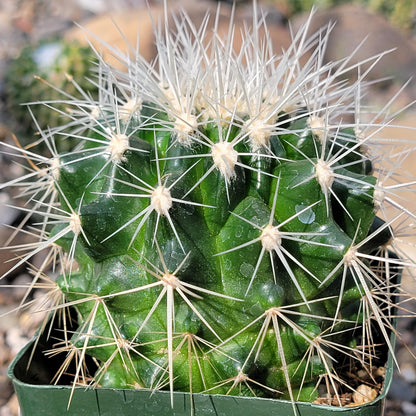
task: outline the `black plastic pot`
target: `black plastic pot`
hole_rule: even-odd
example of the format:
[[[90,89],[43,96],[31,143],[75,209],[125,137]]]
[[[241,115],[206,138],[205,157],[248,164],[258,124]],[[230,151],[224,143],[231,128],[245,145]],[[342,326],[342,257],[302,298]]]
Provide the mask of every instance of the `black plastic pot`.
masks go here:
[[[12,380],[19,400],[21,411],[21,416],[59,416],[70,415],[85,416],[188,416],[193,415],[200,416],[293,416],[294,412],[292,403],[288,401],[269,399],[202,394],[174,393],[172,408],[170,393],[161,391],[112,389],[76,387],[71,398],[72,389],[70,386],[55,386],[46,384],[45,380],[50,379],[53,363],[42,354],[42,341],[38,346],[29,367],[28,363],[33,352],[33,340],[17,356],[9,367],[9,375]],[[383,415],[386,395],[392,380],[393,368],[393,360],[389,353],[386,372],[384,387],[380,395],[373,401],[362,406],[346,407],[338,407],[299,402],[296,406],[299,416],[323,416],[330,415],[350,416],[355,415],[368,416]]]

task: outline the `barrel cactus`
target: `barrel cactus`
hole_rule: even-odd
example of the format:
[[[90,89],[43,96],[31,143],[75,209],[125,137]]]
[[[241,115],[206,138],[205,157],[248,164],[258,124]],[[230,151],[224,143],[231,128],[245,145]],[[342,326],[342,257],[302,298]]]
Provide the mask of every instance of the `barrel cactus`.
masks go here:
[[[18,56],[8,63],[5,79],[6,107],[9,118],[8,124],[10,128],[17,131],[22,145],[33,145],[34,124],[30,116],[29,118],[26,105],[30,105],[39,126],[43,129],[59,126],[62,121],[60,112],[65,111],[65,106],[62,102],[63,93],[82,99],[84,94],[88,94],[94,97],[97,95],[97,88],[95,84],[87,79],[93,77],[95,55],[91,48],[81,45],[74,41],[67,41],[55,39],[41,41],[39,44],[24,47]],[[71,149],[75,140],[61,141],[58,146],[60,151],[67,151]],[[44,104],[49,100],[56,110],[52,111],[47,105],[39,105],[38,99],[43,99]],[[36,148],[50,154],[48,147],[44,145]],[[72,82],[72,78],[78,81],[79,86]],[[61,105],[57,106],[55,100],[61,101]]]
[[[414,216],[395,199],[396,192],[411,190],[413,183],[394,173],[405,152],[396,150],[389,161],[378,131],[391,120],[378,114],[364,122],[361,103],[367,71],[382,55],[367,60],[367,69],[349,65],[349,58],[327,65],[322,58],[330,30],[325,29],[308,37],[308,22],[293,38],[292,47],[276,56],[267,36],[258,35],[266,23],[255,11],[252,28],[245,28],[240,49],[233,50],[234,26],[224,37],[208,30],[209,17],[197,29],[185,15],[175,18],[175,30],[170,29],[166,19],[164,30],[156,31],[157,62],[150,64],[138,56],[117,55],[126,65],[126,72],[114,70],[102,60],[99,75],[99,100],[63,97],[68,121],[41,134],[52,151],[56,141],[69,138],[78,140],[77,150],[46,157],[14,145],[5,145],[30,161],[29,173],[3,186],[26,186],[24,193],[33,206],[23,206],[27,221],[35,214],[37,242],[19,263],[42,251],[49,252],[31,287],[49,287],[44,308],[53,312],[70,309],[76,313],[76,327],[62,333],[62,339],[48,355],[63,354],[63,363],[54,381],[67,372],[71,361],[75,362],[74,383],[108,387],[215,393],[315,401],[320,393],[320,383],[339,401],[342,393],[357,390],[357,383],[342,368],[370,371],[383,363],[380,345],[391,351],[392,318],[396,315],[395,296],[399,296],[397,278],[404,266],[413,266],[411,260],[395,255],[396,237],[393,223],[403,224]],[[45,275],[51,261],[61,264],[56,280]],[[349,83],[341,79],[355,70],[359,79]],[[84,365],[88,355],[95,363],[94,371]]]

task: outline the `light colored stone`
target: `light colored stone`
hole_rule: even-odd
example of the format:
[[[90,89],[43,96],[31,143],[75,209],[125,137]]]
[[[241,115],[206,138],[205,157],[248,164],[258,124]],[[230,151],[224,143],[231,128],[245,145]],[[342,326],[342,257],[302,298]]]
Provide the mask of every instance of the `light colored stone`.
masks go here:
[[[10,348],[13,356],[18,354],[17,353],[28,343],[29,339],[29,338],[23,335],[20,329],[21,328],[15,327],[17,328],[10,328],[6,336],[6,341]]]
[[[404,363],[401,367],[401,371],[400,373],[403,378],[409,383],[414,384],[412,383],[416,383],[416,371],[415,367],[414,362],[412,363]]]
[[[377,396],[377,391],[367,385],[361,383],[353,393],[353,399],[354,405],[359,405],[370,402],[376,398]]]
[[[401,406],[404,416],[416,416],[416,404],[413,403],[408,401],[403,401],[402,405]]]
[[[12,224],[17,217],[18,215],[18,211],[10,206],[10,204],[11,206],[13,201],[11,199],[10,195],[6,192],[0,192],[0,224]]]
[[[19,407],[18,400],[16,394],[13,394],[7,404],[1,407],[0,408],[0,416],[18,416],[19,414]]]

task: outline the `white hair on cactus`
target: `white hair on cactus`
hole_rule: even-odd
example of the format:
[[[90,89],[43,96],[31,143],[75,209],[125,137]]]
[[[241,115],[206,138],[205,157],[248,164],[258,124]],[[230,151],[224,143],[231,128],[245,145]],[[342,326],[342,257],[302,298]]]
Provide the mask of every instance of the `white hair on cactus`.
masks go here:
[[[282,241],[282,237],[278,227],[269,224],[262,230],[260,238],[263,247],[269,252],[274,250],[278,250],[281,245]]]
[[[176,135],[177,140],[181,145],[188,146],[192,145],[192,134],[197,130],[198,126],[198,121],[196,115],[185,113],[181,113],[176,119],[174,123],[174,127]]]
[[[316,115],[312,115],[308,118],[307,122],[313,134],[318,138],[321,143],[324,141],[324,137],[327,126],[326,127],[325,119]]]
[[[90,109],[90,117],[92,120],[96,120],[100,117],[101,111],[99,106],[95,105]]]
[[[162,185],[157,186],[151,193],[151,207],[160,215],[167,216],[169,215],[169,211],[172,206],[173,201],[170,193],[169,189]]]
[[[122,133],[114,133],[111,137],[110,141],[108,145],[108,150],[110,154],[110,157],[113,163],[117,164],[125,160],[125,156],[124,155],[126,151],[129,147],[129,139],[127,135]]]
[[[248,135],[253,153],[265,147],[267,148],[269,146],[270,138],[272,135],[274,130],[273,125],[268,123],[268,121],[260,118],[246,121],[245,125]]]
[[[236,176],[235,167],[238,161],[238,153],[233,147],[232,143],[223,141],[216,143],[212,146],[211,153],[214,164],[224,178],[227,183],[228,183]]]
[[[82,229],[80,216],[76,213],[74,213],[70,216],[69,221],[69,226],[72,232],[76,235],[80,234],[80,233]]]
[[[142,101],[139,97],[135,97],[133,98],[129,98],[119,109],[120,120],[127,121],[133,116],[140,112],[140,111],[142,107]]]
[[[51,159],[50,158],[49,164],[50,162],[50,171],[55,182],[59,181],[60,175],[60,161],[59,157],[55,157]]]
[[[317,180],[321,187],[324,193],[327,193],[330,188],[331,188],[335,178],[334,175],[333,169],[331,168],[331,164],[321,159],[315,164],[315,168]]]

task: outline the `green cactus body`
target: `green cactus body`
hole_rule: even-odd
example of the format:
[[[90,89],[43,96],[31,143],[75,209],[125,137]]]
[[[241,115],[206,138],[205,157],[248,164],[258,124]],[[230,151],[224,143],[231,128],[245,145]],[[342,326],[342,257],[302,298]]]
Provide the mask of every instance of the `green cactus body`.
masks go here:
[[[247,31],[240,52],[231,52],[231,39],[208,41],[184,20],[175,35],[170,32],[158,39],[158,70],[141,59],[127,60],[129,72],[120,74],[103,64],[99,101],[86,107],[75,99],[72,105],[82,110],[78,126],[73,120],[43,135],[46,141],[58,140],[58,136],[80,139],[76,152],[57,155],[46,169],[56,193],[56,202],[47,208],[38,204],[35,211],[43,215],[46,230],[55,224],[42,248],[57,244],[70,254],[64,273],[56,280],[67,301],[62,307],[71,306],[77,311],[78,327],[67,340],[68,350],[79,350],[96,358],[99,366],[94,378],[97,385],[110,387],[164,389],[184,391],[314,400],[318,394],[317,385],[321,379],[335,385],[341,378],[333,366],[352,361],[366,367],[374,351],[367,346],[374,338],[389,343],[388,320],[373,291],[395,285],[386,280],[386,271],[390,271],[390,280],[403,262],[376,254],[391,239],[390,224],[377,212],[382,203],[373,156],[362,149],[376,148],[374,137],[363,138],[355,134],[359,127],[341,120],[342,111],[357,102],[358,84],[347,86],[336,81],[350,68],[320,65],[319,54],[312,52],[301,68],[298,60],[312,47],[322,50],[330,32],[304,42],[307,25],[294,39],[294,46],[281,56],[275,56],[261,46],[255,30],[263,22],[254,21],[254,31]],[[375,329],[367,338],[364,330],[371,320]],[[242,64],[252,58],[252,66]]]

